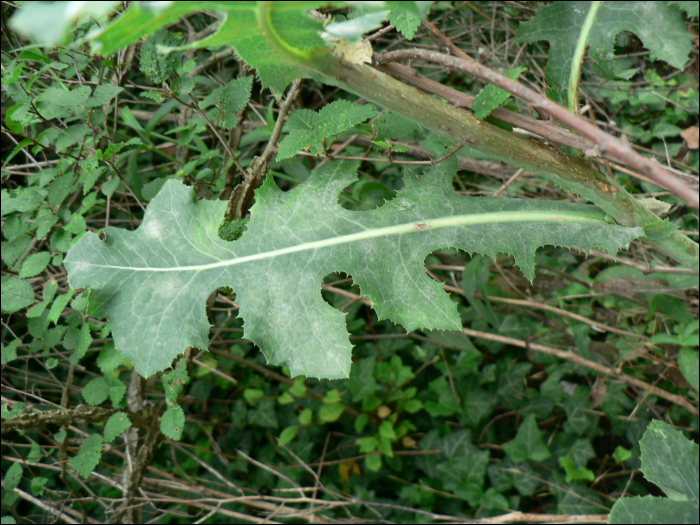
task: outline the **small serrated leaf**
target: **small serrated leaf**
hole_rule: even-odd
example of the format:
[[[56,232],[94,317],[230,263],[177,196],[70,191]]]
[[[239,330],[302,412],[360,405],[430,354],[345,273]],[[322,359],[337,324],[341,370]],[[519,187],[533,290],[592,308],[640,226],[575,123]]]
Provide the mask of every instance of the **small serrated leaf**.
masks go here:
[[[493,110],[507,103],[512,96],[510,93],[492,84],[489,84],[477,94],[473,102],[472,108],[476,117],[482,120],[486,118]],[[525,67],[517,67],[507,71],[503,75],[512,80],[517,80],[520,74],[528,69]]]
[[[127,415],[123,412],[117,412],[110,417],[105,425],[103,434],[104,436],[104,442],[111,442],[118,436],[124,432],[132,426],[132,424]]]
[[[2,299],[1,301],[3,313],[14,313],[34,303],[35,299],[35,295],[32,286],[27,280],[14,276],[7,277],[3,275],[2,286]]]
[[[317,113],[307,109],[297,110],[291,114],[287,124],[289,135],[282,140],[277,157],[277,162],[292,157],[302,150],[307,150],[316,155],[324,154],[324,140],[328,146],[330,139],[358,124],[376,116],[378,112],[370,105],[354,105],[348,101],[340,100],[327,105]]]
[[[102,438],[99,434],[92,434],[82,442],[79,454],[69,460],[69,465],[77,471],[82,477],[87,479],[99,463],[102,456],[102,447],[103,443]]]
[[[98,377],[93,379],[82,389],[82,396],[89,405],[95,406],[104,402],[108,397],[108,385],[103,377]]]
[[[161,28],[148,37],[141,48],[140,63],[140,71],[155,83],[160,84],[170,77],[182,63],[182,52],[164,53],[159,50],[158,46],[177,46],[180,42],[177,38],[166,30]]]
[[[177,441],[181,438],[185,422],[185,417],[184,412],[179,405],[170,406],[163,415],[161,421],[160,428],[164,435],[173,440]]]

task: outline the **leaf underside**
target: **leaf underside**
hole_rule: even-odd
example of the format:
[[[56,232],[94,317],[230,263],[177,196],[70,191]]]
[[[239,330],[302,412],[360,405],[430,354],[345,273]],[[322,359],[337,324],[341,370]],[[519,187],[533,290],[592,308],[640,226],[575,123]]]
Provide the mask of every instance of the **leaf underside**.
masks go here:
[[[247,232],[233,243],[218,238],[218,230],[226,208],[226,201],[196,200],[193,189],[175,180],[168,181],[149,205],[142,224],[134,232],[108,226],[105,241],[90,231],[71,248],[65,260],[71,288],[89,287],[96,303],[108,315],[116,345],[144,378],[171,366],[172,360],[189,346],[208,348],[210,324],[205,311],[206,298],[219,287],[230,286],[236,294],[246,338],[258,345],[270,364],[286,366],[292,374],[331,379],[349,377],[352,350],[345,324],[345,314],[329,306],[320,295],[321,281],[330,272],[344,272],[352,276],[364,296],[371,301],[379,318],[402,324],[407,330],[424,329],[461,330],[461,323],[456,307],[440,284],[429,278],[424,269],[424,258],[435,249],[453,247],[494,257],[501,252],[510,253],[530,281],[534,274],[534,253],[542,245],[601,249],[613,254],[644,232],[641,228],[628,228],[606,223],[604,213],[589,205],[500,198],[459,196],[451,186],[457,166],[453,157],[437,165],[419,179],[409,176],[395,198],[374,211],[348,211],[338,204],[338,192],[356,180],[357,163],[332,161],[315,170],[306,182],[291,191],[282,192],[270,176],[257,192]]]

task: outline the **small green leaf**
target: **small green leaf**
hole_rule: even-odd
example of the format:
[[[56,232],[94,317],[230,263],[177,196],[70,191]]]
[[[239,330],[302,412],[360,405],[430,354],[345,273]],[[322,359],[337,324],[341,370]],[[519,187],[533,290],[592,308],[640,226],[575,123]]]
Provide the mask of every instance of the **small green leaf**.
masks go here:
[[[105,380],[108,386],[108,394],[111,402],[113,406],[118,406],[121,402],[126,392],[126,386],[120,379],[110,374],[105,376]]]
[[[11,491],[15,488],[17,488],[22,477],[23,469],[22,464],[18,462],[13,462],[9,467],[4,477],[4,481],[5,483],[3,489],[7,491]]]
[[[5,119],[6,124],[11,131],[15,133],[20,135],[24,134],[24,125],[20,121],[13,118],[13,114],[18,111],[17,110],[25,108],[25,104],[16,104],[9,108],[6,114]],[[20,117],[19,112],[17,117]],[[31,144],[31,141],[28,143]]]
[[[87,100],[91,93],[91,88],[88,86],[83,86],[72,90],[68,90],[55,87],[48,88],[35,98],[38,101],[46,101],[56,105],[76,110],[82,105],[86,104]]]
[[[259,389],[253,388],[246,388],[243,393],[245,400],[252,404],[256,400],[264,395],[264,391]]]
[[[394,457],[394,455],[391,441],[387,441],[383,440],[380,439],[378,443],[377,448],[383,454],[389,457]]]
[[[40,252],[28,256],[24,262],[20,271],[19,277],[22,278],[34,277],[42,273],[47,266],[51,258],[51,252]]]
[[[324,151],[324,140],[327,147],[335,136],[368,119],[374,117],[379,113],[370,105],[354,105],[348,101],[340,100],[327,105],[317,113],[304,109],[293,112],[288,119],[287,126],[290,134],[281,141],[277,156],[277,161],[290,158],[300,151],[305,149],[316,155],[321,155]]]
[[[365,464],[368,470],[373,472],[377,472],[381,469],[382,463],[382,456],[378,454],[374,454],[365,458]]]
[[[472,108],[476,117],[481,120],[489,116],[494,109],[503,105],[513,96],[510,93],[495,85],[489,84],[477,94],[473,102]],[[503,75],[512,80],[516,80],[520,74],[528,69],[525,67],[517,67],[507,71]]]
[[[77,364],[82,359],[93,340],[90,331],[89,323],[84,323],[80,329],[69,327],[66,333],[66,336],[63,342],[65,348],[74,351],[69,358],[69,362],[72,364]]]
[[[124,363],[124,358],[116,348],[113,341],[110,341],[104,345],[97,358],[97,364],[103,374],[109,374],[115,370]]]
[[[594,473],[590,470],[584,467],[576,467],[574,461],[567,457],[560,457],[559,462],[566,472],[566,481],[569,483],[575,480],[584,480],[593,481],[595,477]]]
[[[368,414],[363,412],[355,420],[354,425],[355,429],[358,434],[362,433],[362,432],[368,423],[369,422],[369,418]]]
[[[27,314],[28,318],[40,317],[44,312],[46,308],[52,301],[58,288],[58,283],[53,279],[47,281],[44,287],[43,294],[44,298],[42,302],[38,304],[31,308]]]
[[[282,444],[286,444],[293,440],[297,433],[298,428],[295,424],[294,426],[290,426],[285,428],[280,434],[279,438]]]
[[[3,274],[1,289],[1,304],[3,313],[14,313],[34,303],[35,297],[34,291],[31,285],[27,280],[14,276],[7,277]]]
[[[393,427],[393,424],[389,421],[386,420],[381,423],[379,430],[379,434],[383,440],[396,441],[398,438]]]
[[[182,65],[182,52],[164,53],[159,50],[159,46],[176,46],[180,44],[179,40],[165,29],[161,28],[148,37],[142,46],[140,60],[140,71],[156,84],[161,84],[174,73],[177,68]]]
[[[117,412],[110,417],[105,425],[103,434],[104,436],[104,442],[112,442],[117,437],[130,428],[132,424],[127,415],[123,412]]]
[[[119,86],[116,86],[110,83],[105,83],[99,85],[95,90],[92,96],[88,100],[86,104],[87,107],[99,107],[109,102],[125,89]]]
[[[82,389],[82,396],[89,405],[95,406],[104,402],[108,397],[108,385],[103,377],[98,377],[93,379]]]
[[[541,462],[550,457],[551,453],[547,446],[536,422],[536,417],[532,414],[526,415],[517,432],[515,439],[504,444],[504,450],[509,457],[516,463],[521,463],[530,460]]]
[[[374,395],[370,395],[363,398],[362,410],[366,412],[372,411],[379,407],[382,403],[381,399]]]
[[[49,481],[49,479],[44,477],[34,477],[31,482],[31,491],[34,496],[39,497],[43,495],[44,491],[44,487]]]
[[[337,420],[341,416],[344,411],[344,404],[341,402],[336,402],[332,403],[325,404],[320,408],[319,413],[319,419],[323,422],[332,422]]]
[[[2,344],[1,359],[1,363],[3,366],[17,358],[17,348],[22,342],[19,338],[15,338],[7,345]]]
[[[624,462],[632,457],[632,451],[629,450],[619,445],[618,445],[613,453],[613,457],[618,464]]]
[[[371,436],[372,437],[366,437],[357,439],[356,443],[359,447],[360,453],[368,453],[372,452],[377,449],[379,444],[379,440],[375,437]]]
[[[71,217],[70,222],[65,226],[65,230],[76,235],[80,234],[85,232],[87,228],[86,220],[82,215],[78,214],[72,214]]]
[[[404,410],[410,413],[415,413],[419,411],[424,407],[421,401],[417,399],[410,399],[405,402],[403,406]]]
[[[294,402],[294,398],[287,392],[285,392],[285,393],[278,397],[278,403],[282,405],[284,405],[289,404]]]
[[[336,403],[342,400],[340,398],[339,391],[336,389],[333,390],[329,391],[326,395],[323,400],[323,403]]]
[[[686,379],[696,391],[696,392],[700,390],[699,381],[699,363],[698,350],[687,347],[682,347],[679,352],[678,359],[680,369]]]
[[[99,434],[92,434],[82,442],[79,454],[69,460],[69,465],[77,471],[82,476],[87,479],[99,463],[102,456],[102,447],[103,443],[102,438]]]
[[[160,428],[164,435],[173,440],[177,441],[181,438],[185,423],[185,417],[184,412],[179,405],[171,405],[166,411],[161,418]]]
[[[56,324],[62,313],[70,301],[73,295],[73,290],[71,290],[64,294],[59,295],[54,301],[49,312],[48,316],[48,320]]]
[[[294,379],[292,387],[287,391],[292,395],[296,397],[300,397],[306,395],[305,377],[301,376]]]
[[[299,415],[298,418],[301,425],[305,426],[310,424],[312,420],[312,414],[313,416],[312,410],[307,408],[308,409],[304,409]]]
[[[143,91],[140,93],[140,97],[149,99],[156,102],[160,103],[164,102],[164,99],[161,93],[156,91]]]

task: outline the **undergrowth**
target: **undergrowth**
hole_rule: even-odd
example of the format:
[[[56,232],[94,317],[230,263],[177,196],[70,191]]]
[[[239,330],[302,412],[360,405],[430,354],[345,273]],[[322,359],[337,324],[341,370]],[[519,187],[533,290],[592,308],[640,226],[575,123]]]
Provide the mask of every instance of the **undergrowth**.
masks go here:
[[[87,290],[71,290],[63,262],[66,252],[88,231],[100,234],[108,225],[135,230],[166,180],[177,179],[194,188],[198,199],[227,199],[273,135],[285,95],[262,88],[254,72],[225,47],[159,54],[157,44],[178,45],[212,31],[215,15],[195,13],[108,57],[91,56],[87,45],[74,44],[98,23],[90,16],[77,21],[64,44],[46,49],[29,45],[5,25],[17,8],[2,4],[2,128],[2,418],[3,524],[62,519],[103,522],[216,523],[326,519],[407,522],[482,520],[515,511],[531,514],[587,515],[586,522],[606,523],[613,503],[627,496],[664,494],[640,474],[640,439],[652,420],[662,420],[697,442],[698,274],[636,240],[615,260],[610,254],[549,246],[537,252],[534,282],[529,282],[507,255],[491,258],[445,247],[425,258],[426,272],[452,294],[464,331],[410,331],[378,317],[350,274],[326,274],[321,290],[324,301],[344,314],[353,349],[350,378],[331,381],[290,377],[289,370],[272,366],[244,335],[234,289],[221,288],[208,299],[209,349],[189,349],[168,372],[142,379],[114,344],[110,325]],[[293,189],[332,158],[359,160],[358,179],[337,195],[340,206],[355,211],[385,207],[405,185],[404,180],[424,177],[442,155],[454,155],[459,168],[452,185],[459,195],[584,202],[559,186],[468,148],[459,149],[410,121],[318,81],[304,80],[291,101],[278,155],[270,160],[270,175],[284,192]],[[604,79],[589,58],[584,61],[579,85],[580,115],[680,173],[698,189],[698,47],[682,70],[649,53],[634,33],[618,34],[614,49],[629,78]],[[544,91],[548,44],[515,42],[519,24],[535,16],[535,4],[510,2],[437,2],[426,19],[438,30],[422,25],[409,42],[402,31],[378,29],[370,38],[375,52],[407,45],[443,51],[446,40],[495,70],[508,71],[537,91]],[[643,198],[676,229],[697,241],[697,210],[627,168],[604,158],[596,162],[634,197]],[[477,95],[485,84],[439,65],[413,61],[415,72],[464,93]],[[245,235],[247,219],[223,222],[219,234],[230,241]],[[526,114],[525,104],[501,95],[496,105]],[[684,21],[697,30],[697,15]]]

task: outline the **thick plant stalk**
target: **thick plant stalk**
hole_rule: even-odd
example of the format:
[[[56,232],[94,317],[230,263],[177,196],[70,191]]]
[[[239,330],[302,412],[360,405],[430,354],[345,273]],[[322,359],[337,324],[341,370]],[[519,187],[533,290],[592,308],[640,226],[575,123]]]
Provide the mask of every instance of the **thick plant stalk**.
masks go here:
[[[340,87],[416,122],[446,138],[469,146],[510,164],[536,173],[586,198],[602,209],[619,224],[626,226],[646,226],[659,221],[658,217],[638,201],[616,182],[595,168],[586,160],[572,156],[534,140],[520,136],[479,120],[469,113],[442,102],[367,65],[350,63],[330,54],[313,67],[313,76],[319,80]],[[699,245],[681,233],[675,232],[671,236],[661,239],[645,239],[648,244],[690,268],[699,269]]]

